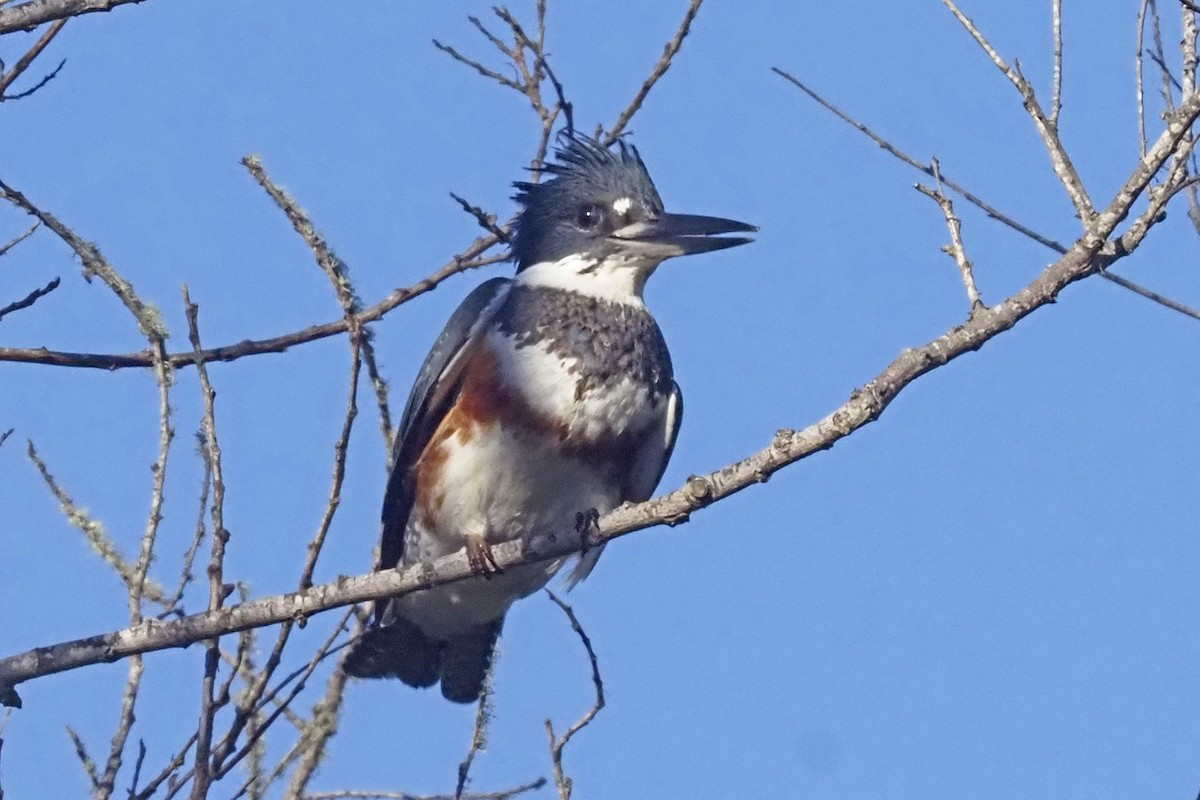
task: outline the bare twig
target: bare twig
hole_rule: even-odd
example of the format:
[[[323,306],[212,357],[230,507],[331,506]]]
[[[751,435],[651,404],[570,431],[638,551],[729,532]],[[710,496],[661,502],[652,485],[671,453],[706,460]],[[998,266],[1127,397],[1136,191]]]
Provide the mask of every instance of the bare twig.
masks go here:
[[[140,779],[142,769],[147,753],[147,749],[143,739],[139,739],[138,744],[138,754],[135,762],[134,769],[127,796],[131,798],[137,795],[137,785]]]
[[[2,446],[12,434],[15,430],[14,428],[10,428],[0,433],[0,446]]]
[[[1096,212],[1092,202],[1069,156],[1059,138],[1056,128],[1044,114],[1032,86],[1021,73],[1018,66],[1009,66],[974,24],[958,7],[954,0],[942,0],[945,5],[985,52],[997,67],[1010,81],[1022,96],[1023,103],[1048,150],[1053,168],[1071,200],[1084,227],[1088,229]]]
[[[495,653],[485,675],[477,705],[470,746],[466,755],[458,767],[454,800],[462,800],[469,795],[464,792],[469,779],[470,770],[476,755],[487,749],[487,735],[493,716],[493,705],[492,701],[493,689],[492,680],[497,660]]]
[[[431,291],[447,279],[458,273],[507,260],[507,254],[487,256],[483,254],[500,243],[491,236],[475,240],[468,248],[429,276],[415,284],[397,289],[386,298],[355,315],[355,321],[360,324],[376,321],[405,302]],[[44,348],[0,348],[0,361],[99,369],[108,371],[151,366],[154,358],[149,351],[121,354],[85,353],[55,351]],[[344,316],[336,320],[262,340],[243,340],[235,344],[203,350],[200,355],[205,362],[230,362],[244,357],[270,353],[281,353],[292,347],[347,332],[351,324]],[[194,365],[198,356],[189,350],[167,355],[167,361],[172,368]]]
[[[213,488],[211,553],[207,573],[209,581],[209,611],[220,609],[227,595],[224,579],[225,548],[229,538],[223,522],[225,484],[223,479],[222,458],[215,417],[215,391],[212,387],[204,360],[197,358],[197,367],[204,407],[204,414],[202,426],[205,471],[211,471]],[[205,663],[201,691],[201,706],[194,760],[195,770],[191,795],[194,800],[203,800],[207,795],[211,778],[209,759],[213,733],[213,722],[218,705],[214,697],[214,688],[221,655],[219,637],[206,641]],[[182,289],[190,342],[195,353],[201,353],[202,347],[198,319],[198,306],[192,301],[186,284]]]
[[[932,165],[920,162],[897,147],[864,124],[840,109],[790,73],[778,67],[771,67],[772,71],[788,81],[837,117],[865,135],[879,147],[904,163],[931,177],[935,177]],[[989,217],[1009,227],[1027,237],[1060,254],[1065,254],[1068,249],[1066,245],[1042,235],[992,206],[964,187],[942,174],[943,184],[983,211]]]
[[[1181,83],[1184,96],[1189,95],[1197,90],[1198,44],[1200,37],[1200,24],[1197,19],[1198,10],[1193,6],[1184,11],[1182,23],[1183,34],[1181,45],[1183,60],[1183,66],[1181,72]],[[1200,234],[1200,191],[1193,180],[1187,184],[1189,207],[1189,217],[1197,233]],[[1191,158],[1191,172],[1195,175],[1198,171],[1197,157],[1193,150]]]
[[[511,241],[511,231],[498,225],[496,215],[486,212],[481,208],[472,204],[461,196],[451,192],[450,195],[467,213],[471,215],[484,230],[507,244]]]
[[[971,314],[984,307],[973,277],[972,266],[966,255],[961,234],[961,222],[955,214],[952,201],[944,192],[937,160],[933,159],[932,164],[937,182],[937,189],[932,189],[920,183],[916,184],[917,190],[934,200],[942,210],[951,238],[951,244],[941,249],[953,258],[958,267],[967,293],[971,308]]]
[[[597,657],[590,640],[580,624],[571,607],[565,603],[547,588],[546,592],[556,605],[562,609],[569,619],[572,629],[579,637],[585,648],[590,661],[593,682],[595,689],[595,701],[588,711],[565,731],[561,737],[556,737],[551,720],[546,718],[545,725],[550,745],[554,777],[560,800],[570,800],[574,781],[564,773],[562,762],[563,750],[573,736],[589,724],[605,706],[604,690]]]
[[[203,466],[202,482],[198,505],[199,509],[192,541],[185,553],[181,567],[179,581],[174,592],[168,600],[164,611],[159,614],[158,618],[163,619],[177,612],[187,585],[194,579],[192,571],[195,559],[207,531],[205,519],[208,512],[208,500],[211,489],[213,471],[205,432],[203,426],[196,434],[198,450]]]
[[[358,321],[356,315],[362,311],[362,303],[355,290],[345,263],[336,255],[299,205],[289,194],[270,179],[259,158],[252,155],[242,159],[242,163],[258,183],[284,213],[312,251],[319,267],[330,281],[349,326],[353,346],[360,348],[363,360],[366,364],[375,394],[381,422],[381,430],[386,450],[390,452],[391,438],[391,426],[387,384],[381,376],[369,329]],[[507,241],[506,235],[496,237],[502,242]]]
[[[1063,44],[1061,10],[1062,0],[1052,0],[1053,70],[1053,84],[1051,109],[1048,121],[1053,128],[1057,129],[1061,109],[1063,66]]]
[[[127,589],[131,589],[136,579],[135,566],[124,557],[116,544],[107,533],[103,523],[91,516],[88,511],[76,503],[53,475],[31,441],[27,441],[27,455],[38,471],[43,481],[59,503],[62,512],[69,522],[81,532],[94,552],[122,579]],[[147,600],[166,605],[167,601],[165,590],[155,582],[146,581],[143,587],[143,593]]]
[[[84,240],[50,213],[38,208],[21,193],[0,180],[0,197],[35,217],[68,245],[82,261],[84,278],[90,281],[94,277],[99,277],[117,296],[135,318],[144,335],[165,341],[168,334],[157,310],[140,299],[133,288],[107,261],[94,245]],[[152,346],[143,366],[153,366],[158,359]]]
[[[12,69],[0,76],[0,102],[6,99],[15,99],[28,96],[43,86],[56,75],[65,63],[63,61],[34,87],[19,94],[6,96],[6,91],[17,78],[21,76],[55,37],[66,23],[67,19],[63,18],[56,21],[47,29],[37,41],[16,63]]]
[[[1147,148],[1147,138],[1145,122],[1145,116],[1144,63],[1143,59],[1145,22],[1147,13],[1153,6],[1154,0],[1142,0],[1137,18],[1135,65],[1136,89],[1136,98],[1140,151],[1144,155]]]
[[[772,67],[772,71],[791,83],[827,110],[865,135],[886,152],[908,165],[934,178],[933,166],[921,163],[827,100],[789,73],[778,67]],[[1066,245],[1044,236],[987,203],[964,187],[942,174],[943,184],[983,211],[989,217],[1003,224],[1061,255],[1068,253]],[[1160,295],[1106,269],[1100,273],[1103,278],[1173,310],[1200,319],[1196,312],[1184,305],[1168,300]]]
[[[10,241],[0,246],[0,256],[3,256],[16,246],[31,236],[40,226],[41,222],[35,222],[29,228]]]
[[[91,783],[94,791],[100,789],[100,777],[95,763],[81,737],[69,724],[66,728],[67,735],[71,739],[76,755]]]
[[[340,790],[338,791],[304,794],[302,800],[455,800],[455,795],[420,795],[402,792],[362,790]],[[508,800],[519,795],[542,788],[546,783],[545,778],[539,778],[534,781],[506,790],[482,793],[464,793],[456,800]]]
[[[690,4],[676,33],[665,46],[663,52],[631,102],[621,113],[604,139],[606,144],[610,144],[620,137],[635,114],[639,111],[653,87],[667,72],[680,49],[701,6],[703,0],[690,0]]]
[[[59,287],[61,281],[59,277],[53,279],[42,288],[35,289],[22,299],[15,301],[0,309],[0,319],[10,313],[31,307],[41,298],[47,295]]]
[[[129,800],[148,800],[156,794],[159,788],[165,781],[175,785],[182,785],[182,782],[175,783],[176,774],[186,761],[187,755],[196,740],[196,733],[193,732],[186,743],[171,759],[161,772],[144,787],[141,792],[133,796]]]

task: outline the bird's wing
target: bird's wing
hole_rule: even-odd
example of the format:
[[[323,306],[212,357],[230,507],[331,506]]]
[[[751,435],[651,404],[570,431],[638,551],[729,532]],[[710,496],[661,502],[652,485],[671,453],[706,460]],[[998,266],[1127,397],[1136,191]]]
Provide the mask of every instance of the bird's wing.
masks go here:
[[[405,542],[405,531],[414,500],[415,480],[413,468],[437,427],[456,399],[461,388],[462,368],[466,361],[465,354],[478,339],[484,325],[511,281],[505,278],[493,278],[481,284],[465,299],[451,317],[424,362],[412,389],[394,440],[391,467],[382,510],[382,531],[378,569],[392,569],[401,561]]]
[[[658,435],[649,437],[630,461],[630,469],[623,490],[624,499],[633,502],[641,502],[650,498],[661,479],[673,452],[683,416],[683,398],[677,383],[672,382],[672,389],[667,398],[667,406]],[[603,544],[584,553],[565,581],[568,591],[588,576],[597,562],[604,548]]]

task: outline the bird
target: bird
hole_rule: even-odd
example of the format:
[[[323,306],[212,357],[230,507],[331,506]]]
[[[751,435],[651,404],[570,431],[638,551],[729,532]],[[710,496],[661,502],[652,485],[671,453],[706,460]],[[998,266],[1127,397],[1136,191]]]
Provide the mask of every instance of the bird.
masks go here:
[[[415,688],[439,685],[443,697],[459,704],[479,699],[507,611],[514,602],[543,588],[570,557],[498,569],[490,549],[496,544],[573,527],[623,504],[650,499],[673,452],[684,409],[665,338],[642,298],[647,280],[665,260],[749,243],[756,226],[718,217],[667,213],[638,149],[622,137],[609,144],[569,129],[559,133],[553,160],[543,166],[540,182],[514,182],[518,210],[510,243],[516,274],[484,281],[462,302],[436,340],[416,378],[395,438],[384,500],[377,570],[404,568],[466,549],[473,576],[376,602],[373,622],[353,644],[342,665],[348,676],[397,679]],[[602,544],[583,552],[566,581],[568,589],[588,576],[603,551]]]

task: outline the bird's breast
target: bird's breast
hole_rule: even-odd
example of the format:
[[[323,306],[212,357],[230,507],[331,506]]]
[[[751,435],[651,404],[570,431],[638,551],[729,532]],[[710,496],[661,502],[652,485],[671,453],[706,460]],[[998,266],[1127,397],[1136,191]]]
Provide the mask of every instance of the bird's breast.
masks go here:
[[[659,328],[644,307],[622,304],[559,289],[517,286],[509,295],[487,342],[497,361],[498,380],[504,394],[513,395],[536,415],[559,429],[560,438],[571,446],[610,443],[656,426],[665,410],[665,399],[674,383],[671,360]]]

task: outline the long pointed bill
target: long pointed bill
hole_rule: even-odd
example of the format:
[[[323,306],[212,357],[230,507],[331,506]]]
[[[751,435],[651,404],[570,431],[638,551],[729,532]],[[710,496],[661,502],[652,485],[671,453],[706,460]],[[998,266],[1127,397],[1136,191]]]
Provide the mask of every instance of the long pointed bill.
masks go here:
[[[736,232],[756,232],[758,227],[734,220],[696,215],[674,214],[663,214],[658,219],[634,223],[614,231],[609,237],[630,250],[642,253],[648,256],[666,258],[714,251],[748,243],[754,240],[749,237],[723,237],[719,235]]]

